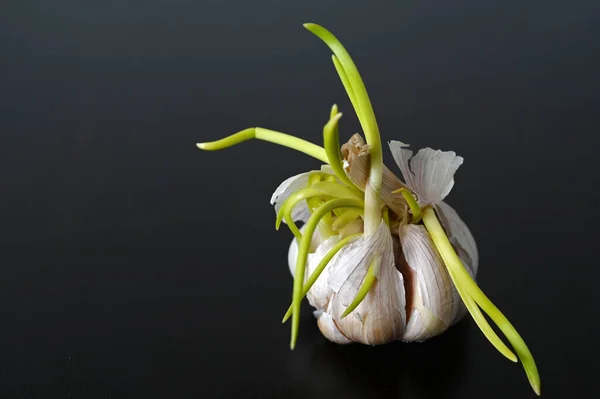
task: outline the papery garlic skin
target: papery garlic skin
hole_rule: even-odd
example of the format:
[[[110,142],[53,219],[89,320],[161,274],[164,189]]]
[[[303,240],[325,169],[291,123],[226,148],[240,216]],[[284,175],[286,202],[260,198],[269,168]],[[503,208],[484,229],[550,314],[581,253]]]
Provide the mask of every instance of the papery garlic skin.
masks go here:
[[[406,301],[402,274],[396,268],[392,237],[389,229],[383,220],[376,231],[371,235],[362,237],[342,249],[330,262],[328,284],[335,293],[331,299],[331,314],[334,321],[342,333],[352,341],[370,345],[378,345],[396,340],[403,335],[406,324],[406,318],[405,307]],[[373,256],[380,256],[379,268],[376,273],[377,281],[361,303],[346,318],[341,317],[356,296],[369,269]]]
[[[413,151],[408,149],[408,145],[398,141],[390,141],[389,146],[393,157],[402,173],[407,185],[418,197],[418,202],[420,206],[432,205],[435,209],[441,224],[446,232],[450,241],[474,278],[477,273],[479,258],[475,240],[470,230],[454,209],[444,201],[454,185],[454,175],[463,162],[463,158],[459,156],[453,151],[442,151],[429,148],[420,149],[413,157]]]
[[[411,305],[409,311],[409,322],[406,328],[406,332],[402,338],[406,341],[423,341],[444,332],[454,321],[458,317],[461,300],[453,293],[455,289],[439,255],[428,234],[423,226],[415,225],[402,225],[400,229],[400,241],[402,248],[402,252],[406,260],[405,277],[412,279]]]
[[[402,274],[396,269],[392,238],[388,227],[382,222],[377,231],[365,239],[361,237],[349,243],[332,258],[328,266],[318,278],[306,296],[310,304],[317,309],[314,313],[318,320],[318,326],[325,337],[334,342],[341,343],[357,342],[370,345],[382,344],[395,340],[401,339],[406,325],[404,288]],[[357,294],[370,263],[370,255],[374,252],[381,253],[381,262],[378,274],[378,281],[358,307],[345,318],[340,317]],[[339,235],[322,242],[308,259],[306,275],[310,275],[322,258],[339,240]],[[288,258],[290,270],[293,277],[296,263],[297,243],[295,238],[290,245]]]
[[[327,312],[321,311],[315,311],[314,313],[317,318],[317,325],[319,329],[325,338],[332,342],[339,344],[349,344],[353,342],[344,335],[340,331],[328,310]]]
[[[317,325],[324,337],[333,342],[340,344],[347,344],[353,342],[342,334],[336,325],[330,313],[330,303],[332,298],[335,294],[328,284],[329,274],[329,268],[326,268],[317,279],[307,294],[307,298],[310,305],[316,309],[313,314],[317,319]],[[308,258],[305,276],[305,281],[315,269],[321,260],[332,247],[340,241],[340,236],[335,236],[323,241],[316,231],[311,244],[314,248]],[[288,252],[288,263],[291,275],[294,277],[298,250],[298,243],[295,237],[291,243]],[[299,230],[303,232],[304,228]]]
[[[379,345],[395,340],[420,342],[441,334],[458,321],[467,313],[427,232],[422,226],[404,225],[400,237],[401,246],[396,238],[392,236],[383,222],[375,235],[365,242],[360,238],[348,244],[333,258],[307,294],[308,303],[315,308],[314,314],[322,334],[330,341],[342,344],[356,342],[371,345]],[[354,297],[367,270],[369,253],[381,250],[388,255],[382,258],[379,280],[359,306],[345,318],[340,317]],[[323,241],[320,237],[313,241],[314,251],[308,257],[306,276],[310,275],[323,257],[339,240],[339,235]],[[290,271],[293,277],[296,263],[297,241],[294,237],[289,247],[288,260]],[[411,289],[406,289],[409,278]],[[410,268],[404,275],[401,271]],[[410,307],[407,315],[407,303]]]
[[[309,302],[316,309],[315,315],[323,335],[334,342],[358,342],[371,345],[381,344],[395,340],[420,342],[441,334],[463,317],[467,311],[427,230],[421,225],[401,223],[392,230],[382,221],[378,230],[370,236],[364,236],[345,246],[332,259],[307,294]],[[454,209],[443,201],[454,185],[453,175],[464,160],[451,151],[436,151],[429,148],[421,150],[414,156],[404,143],[391,141],[390,149],[405,179],[405,185],[387,169],[381,195],[387,205],[401,213],[406,213],[408,208],[404,199],[391,191],[404,187],[410,188],[416,194],[420,206],[434,206],[453,246],[472,277],[476,277],[478,266],[478,251],[473,235]],[[355,135],[342,148],[347,176],[357,185],[365,184],[369,161],[369,151],[359,135]],[[382,256],[377,282],[358,307],[345,317],[341,316],[357,293],[368,271],[370,259],[375,253]],[[337,235],[324,241],[315,234],[312,238],[305,276],[309,276],[327,252],[341,239]],[[272,199],[275,206],[308,182],[308,172],[286,180],[278,188]],[[295,220],[305,222],[311,214],[305,204],[299,203],[293,213]],[[288,263],[293,276],[296,264],[297,244],[294,238],[288,256]]]
[[[453,151],[448,151],[434,150],[430,148],[425,148],[421,149],[413,157],[413,151],[408,149],[408,145],[398,141],[390,141],[389,147],[395,161],[400,169],[408,187],[418,196],[418,201],[421,206],[438,203],[444,199],[450,192],[454,185],[454,175],[463,162],[463,158],[459,156]]]
[[[369,147],[364,140],[359,134],[354,134],[341,148],[344,161],[344,170],[352,182],[362,189],[364,189],[368,179],[370,160]],[[393,172],[384,165],[382,179],[381,198],[390,209],[398,214],[406,213],[407,205],[401,194],[395,194],[392,192],[406,186]]]

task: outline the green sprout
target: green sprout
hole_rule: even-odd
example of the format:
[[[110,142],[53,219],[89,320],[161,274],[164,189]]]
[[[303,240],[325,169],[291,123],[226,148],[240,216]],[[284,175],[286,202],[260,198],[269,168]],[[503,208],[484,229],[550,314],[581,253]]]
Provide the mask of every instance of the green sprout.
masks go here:
[[[292,302],[281,322],[292,319],[290,348],[294,349],[298,336],[301,302],[330,262],[349,244],[369,236],[377,230],[383,220],[390,229],[393,221],[388,207],[384,205],[381,196],[384,170],[381,139],[375,115],[365,86],[353,60],[337,38],[325,28],[308,22],[304,27],[321,39],[331,50],[333,63],[361,125],[369,150],[370,161],[368,177],[364,188],[358,187],[346,173],[340,151],[339,122],[342,116],[335,104],[331,109],[328,122],[323,126],[323,147],[284,133],[257,127],[249,128],[217,141],[197,144],[198,148],[208,151],[221,150],[251,139],[263,140],[302,152],[328,165],[333,173],[314,172],[309,176],[306,186],[289,195],[281,205],[276,218],[276,229],[284,221],[297,240],[298,250],[295,268]],[[500,353],[513,362],[521,361],[530,384],[536,394],[540,396],[540,377],[532,354],[514,327],[481,290],[469,273],[453,247],[433,208],[427,204],[418,204],[418,193],[404,187],[392,193],[401,194],[409,208],[411,215],[407,222],[424,226],[440,256],[453,284],[471,316],[484,335]],[[317,230],[324,239],[339,234],[340,230],[354,221],[362,221],[364,231],[343,237],[328,251],[305,281],[307,261],[313,236]],[[377,283],[382,254],[375,252],[370,254],[370,264],[354,299],[346,308],[341,317],[345,317],[352,313]],[[310,214],[301,232],[294,222],[292,211],[304,201]],[[481,310],[496,324],[516,352],[516,356],[492,329]]]

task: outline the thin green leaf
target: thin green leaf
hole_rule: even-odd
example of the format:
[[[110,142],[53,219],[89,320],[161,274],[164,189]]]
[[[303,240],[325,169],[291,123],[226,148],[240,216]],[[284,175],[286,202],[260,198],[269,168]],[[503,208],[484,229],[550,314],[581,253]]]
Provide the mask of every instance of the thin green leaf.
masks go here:
[[[251,139],[258,139],[280,145],[302,152],[323,162],[328,163],[328,159],[324,148],[299,138],[283,133],[267,129],[257,127],[255,128],[249,128],[219,140],[211,142],[199,143],[196,144],[198,148],[207,151],[212,151],[221,150]]]

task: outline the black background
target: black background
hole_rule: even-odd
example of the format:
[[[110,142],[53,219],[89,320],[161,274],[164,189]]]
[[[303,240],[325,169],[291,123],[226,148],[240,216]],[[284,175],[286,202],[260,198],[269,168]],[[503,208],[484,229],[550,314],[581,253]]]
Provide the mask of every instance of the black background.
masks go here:
[[[34,2],[1,2],[0,22],[0,398],[533,398],[522,367],[508,362],[493,349],[469,317],[442,336],[421,344],[395,343],[380,347],[335,346],[320,336],[308,305],[304,305],[298,347],[289,352],[289,325],[279,323],[291,297],[292,282],[286,263],[291,232],[274,230],[275,214],[268,201],[275,187],[287,177],[319,166],[317,161],[282,147],[254,140],[215,154],[199,151],[194,143],[216,139],[251,126],[268,127],[318,142],[333,102],[342,110],[342,140],[359,128],[324,44],[301,26],[305,22],[321,23],[340,38],[356,61],[369,90],[384,140],[398,139],[417,149],[424,146],[455,151],[465,159],[448,200],[473,230],[481,253],[479,284],[521,332],[538,362],[544,398],[583,397],[595,383],[598,351],[598,152],[600,120],[600,7],[597,2],[423,1],[117,1],[90,2],[57,0]],[[386,146],[385,162],[397,172]]]

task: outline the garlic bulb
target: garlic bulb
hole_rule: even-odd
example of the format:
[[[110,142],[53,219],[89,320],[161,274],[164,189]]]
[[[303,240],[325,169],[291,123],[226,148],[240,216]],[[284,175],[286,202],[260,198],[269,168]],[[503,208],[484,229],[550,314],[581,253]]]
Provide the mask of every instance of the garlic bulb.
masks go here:
[[[424,148],[414,154],[405,143],[389,141],[389,149],[401,174],[401,179],[383,164],[383,150],[378,126],[365,86],[353,60],[336,37],[324,28],[314,24],[305,24],[306,28],[323,41],[333,52],[332,60],[360,122],[364,135],[355,134],[341,147],[339,137],[339,123],[342,116],[335,104],[323,129],[323,147],[286,134],[258,127],[247,129],[217,141],[197,144],[198,148],[208,151],[220,150],[251,139],[259,139],[295,149],[321,161],[322,167],[290,177],[278,186],[270,199],[276,213],[276,229],[284,222],[294,236],[288,251],[288,264],[294,282],[292,301],[282,321],[291,320],[290,349],[295,347],[300,324],[301,301],[305,296],[312,307],[320,330],[325,338],[337,344],[361,343],[368,345],[381,345],[395,340],[420,342],[441,334],[462,318],[468,312],[484,335],[499,352],[513,362],[521,361],[534,392],[540,395],[540,379],[534,359],[522,338],[506,318],[481,290],[475,280],[478,271],[479,255],[473,235],[454,209],[444,201],[454,187],[454,176],[464,159],[454,152]],[[483,315],[482,309],[499,328],[515,350],[516,354],[501,340]]]
[[[357,342],[374,345],[386,343],[393,340],[412,341],[422,341],[442,333],[465,315],[466,309],[427,231],[422,225],[401,223],[396,228],[396,234],[382,221],[376,233],[364,241],[358,239],[342,248],[329,262],[328,268],[323,271],[307,294],[308,301],[314,308],[320,330],[326,338],[339,343]],[[395,157],[403,165],[399,168],[409,175],[408,185],[425,204],[443,204],[441,208],[445,211],[442,224],[447,232],[455,230],[463,234],[453,236],[458,248],[467,248],[463,261],[472,277],[476,274],[478,255],[474,239],[468,228],[451,207],[441,201],[448,195],[453,183],[453,175],[463,159],[450,152],[433,152],[429,149],[424,149],[418,155],[428,154],[426,162],[414,163],[416,171],[408,169],[408,159]],[[369,259],[367,255],[372,252],[387,254],[381,261],[377,283],[358,307],[346,319],[341,316],[358,292],[363,277],[367,272]],[[325,240],[314,234],[306,265],[307,269],[305,282],[323,258],[341,239],[339,234]],[[272,202],[277,210],[291,193],[290,187],[297,188],[308,183],[308,173],[289,178],[277,189],[272,197]],[[353,181],[365,181],[358,176],[366,176],[369,154],[367,148],[361,157],[367,161],[356,162],[357,158],[346,155],[346,171]],[[298,247],[295,237],[290,245],[288,261],[292,276],[296,267]],[[304,203],[292,211],[294,221],[307,222],[309,214]],[[391,192],[399,185],[391,184],[381,190],[387,194],[388,202],[400,204]],[[359,146],[364,148],[364,142],[360,136],[356,135],[342,148]],[[387,169],[388,181],[395,182],[400,180]],[[390,146],[393,150],[398,148],[398,144],[393,141]],[[428,186],[420,186],[412,182],[427,182]],[[387,277],[381,276],[382,270]]]

